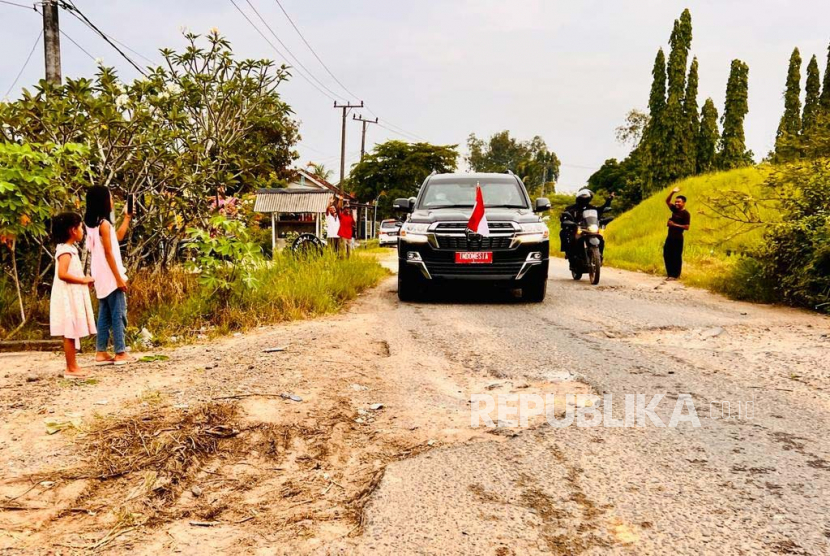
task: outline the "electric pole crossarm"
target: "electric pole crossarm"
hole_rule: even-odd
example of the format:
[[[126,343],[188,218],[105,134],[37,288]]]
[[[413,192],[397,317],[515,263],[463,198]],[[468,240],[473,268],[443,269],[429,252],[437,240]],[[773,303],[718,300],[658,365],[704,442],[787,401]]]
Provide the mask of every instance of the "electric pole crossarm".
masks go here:
[[[362,122],[362,128],[361,151],[361,156],[360,160],[362,161],[364,157],[365,153],[365,149],[366,133],[368,124],[377,124],[379,120],[377,117],[373,120],[363,118],[362,115],[353,115],[353,120]]]
[[[359,105],[349,103],[343,104],[339,104],[334,100],[334,109],[342,109],[342,119],[341,142],[340,182],[339,187],[342,191],[344,185],[345,177],[346,132],[346,120],[348,111],[353,108],[363,108],[364,104],[361,100]]]

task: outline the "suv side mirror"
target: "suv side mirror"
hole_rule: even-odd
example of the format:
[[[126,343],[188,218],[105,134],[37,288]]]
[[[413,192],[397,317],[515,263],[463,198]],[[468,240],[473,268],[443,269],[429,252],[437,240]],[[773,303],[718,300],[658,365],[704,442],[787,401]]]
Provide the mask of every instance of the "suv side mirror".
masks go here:
[[[401,212],[411,212],[412,204],[409,198],[398,198],[393,201],[392,207],[394,211]]]
[[[546,198],[537,198],[535,202],[534,212],[542,212],[550,210],[551,206],[550,201]]]

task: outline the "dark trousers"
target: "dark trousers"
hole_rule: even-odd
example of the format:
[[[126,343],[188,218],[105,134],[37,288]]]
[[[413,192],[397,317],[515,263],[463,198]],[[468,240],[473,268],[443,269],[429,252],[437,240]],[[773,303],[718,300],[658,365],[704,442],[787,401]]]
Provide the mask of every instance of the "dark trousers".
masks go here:
[[[682,257],[684,245],[684,237],[679,238],[667,237],[663,249],[663,253],[667,276],[673,278],[679,278],[682,270]]]

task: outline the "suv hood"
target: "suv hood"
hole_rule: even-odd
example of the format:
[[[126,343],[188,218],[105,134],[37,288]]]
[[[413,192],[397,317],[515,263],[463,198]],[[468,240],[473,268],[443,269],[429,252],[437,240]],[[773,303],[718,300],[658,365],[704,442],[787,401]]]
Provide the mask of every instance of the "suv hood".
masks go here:
[[[431,223],[449,221],[468,221],[472,212],[472,208],[466,209],[446,208],[448,209],[418,210],[411,213],[409,220],[414,223]],[[485,212],[488,222],[499,222],[510,221],[518,223],[532,223],[541,221],[540,217],[535,214],[531,209],[488,208]]]

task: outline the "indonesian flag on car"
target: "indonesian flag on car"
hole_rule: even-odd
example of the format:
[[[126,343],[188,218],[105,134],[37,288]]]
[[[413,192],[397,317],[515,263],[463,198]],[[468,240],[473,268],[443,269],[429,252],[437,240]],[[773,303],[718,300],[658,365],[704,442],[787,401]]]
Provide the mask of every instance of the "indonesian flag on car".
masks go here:
[[[489,236],[489,229],[485,211],[485,207],[480,184],[477,183],[476,188],[476,201],[468,224],[467,229],[482,236]]]

